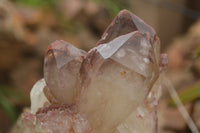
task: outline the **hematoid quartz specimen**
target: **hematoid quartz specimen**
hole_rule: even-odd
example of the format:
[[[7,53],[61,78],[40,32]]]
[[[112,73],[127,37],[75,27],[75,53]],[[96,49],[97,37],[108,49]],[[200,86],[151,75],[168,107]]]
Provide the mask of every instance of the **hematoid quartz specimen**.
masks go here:
[[[44,67],[44,79],[42,79],[35,84],[31,92],[31,112],[27,112],[22,115],[24,123],[23,132],[56,133],[156,133],[157,121],[157,105],[161,89],[160,84],[160,76],[166,68],[168,60],[166,54],[160,54],[160,42],[155,30],[129,11],[123,9],[108,27],[102,37],[97,43],[95,47],[88,52],[81,50],[66,42],[61,40],[56,41],[49,46],[45,54]]]

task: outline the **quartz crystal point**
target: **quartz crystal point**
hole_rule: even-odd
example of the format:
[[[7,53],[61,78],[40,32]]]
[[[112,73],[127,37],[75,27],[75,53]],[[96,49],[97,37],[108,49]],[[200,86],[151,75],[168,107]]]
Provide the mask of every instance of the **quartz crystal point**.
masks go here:
[[[79,84],[79,72],[83,58],[85,52],[82,50],[77,49],[77,48],[70,44],[61,40],[60,41],[56,41],[50,45],[46,52],[44,64],[44,77],[48,87],[53,96],[59,101],[64,103],[69,104],[73,103],[76,93],[77,88]]]
[[[104,35],[108,35],[106,36],[112,38],[113,34],[112,33],[116,34],[114,39],[110,40],[109,38],[107,41],[105,36],[104,36],[101,42],[105,42],[103,44],[99,43],[99,45],[88,52],[83,62],[83,65],[81,69],[82,82],[83,86],[79,99],[77,106],[80,112],[86,115],[93,129],[96,133],[114,132],[119,124],[126,120],[127,117],[141,105],[142,105],[145,99],[158,77],[159,72],[158,67],[159,42],[158,38],[153,36],[155,31],[149,26],[144,24],[145,23],[127,11],[122,11],[112,23]]]
[[[92,49],[87,53],[76,48],[67,42],[61,41],[57,41],[50,45],[45,55],[44,70],[44,77],[48,90],[47,97],[49,102],[53,105],[54,101],[58,101],[56,107],[43,107],[34,115],[29,113],[24,115],[24,119],[28,126],[43,131],[55,133],[57,132],[64,133],[136,133],[156,133],[157,119],[157,106],[160,90],[159,76],[163,69],[166,69],[167,61],[167,56],[165,55],[160,56],[160,41],[152,27],[151,27],[127,10],[122,10],[108,27],[102,37],[97,43],[97,46]]]
[[[117,37],[131,32],[138,31],[143,34],[146,33],[150,34],[152,38],[153,37],[157,34],[156,33],[155,30],[152,28],[142,20],[130,12],[126,10],[122,10],[116,17],[113,21],[108,27],[102,36],[102,38],[98,41],[97,45],[101,44],[106,43],[116,38]]]

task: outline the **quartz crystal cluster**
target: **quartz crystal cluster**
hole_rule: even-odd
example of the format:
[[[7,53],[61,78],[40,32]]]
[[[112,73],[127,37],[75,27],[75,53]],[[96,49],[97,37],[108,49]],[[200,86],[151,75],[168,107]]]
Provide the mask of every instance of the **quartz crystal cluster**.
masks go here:
[[[31,92],[31,112],[27,112],[23,114],[23,118],[25,125],[25,132],[72,133],[156,133],[157,117],[157,105],[159,96],[161,91],[160,82],[160,75],[166,67],[167,63],[167,56],[164,54],[160,55],[160,42],[153,28],[148,25],[139,18],[126,10],[122,10],[108,27],[95,47],[88,52],[81,50],[62,40],[56,41],[50,45],[45,54],[44,67],[44,78],[35,84]]]

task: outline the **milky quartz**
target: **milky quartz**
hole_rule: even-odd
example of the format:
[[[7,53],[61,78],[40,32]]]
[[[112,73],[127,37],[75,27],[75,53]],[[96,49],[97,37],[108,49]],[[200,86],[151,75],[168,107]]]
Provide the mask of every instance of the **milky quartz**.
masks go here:
[[[30,93],[31,105],[31,113],[35,114],[39,108],[43,107],[44,105],[45,104],[50,102],[48,100],[44,93],[44,89],[46,85],[45,81],[43,80],[45,79],[40,79],[42,80],[37,81],[33,87]]]
[[[57,101],[56,108],[52,107],[54,103],[48,107],[40,108],[36,115],[28,113],[24,115],[25,122],[27,127],[34,128],[40,131],[44,131],[52,133],[60,132],[61,133],[146,133],[156,133],[157,117],[157,105],[161,90],[159,76],[167,64],[167,55],[160,55],[160,42],[153,28],[148,25],[139,18],[126,10],[122,10],[108,27],[102,37],[97,43],[97,46],[92,49],[88,52],[83,51],[64,41],[56,41],[50,45],[46,52],[44,64],[44,78],[51,97],[47,97],[49,101],[52,101],[52,97]]]

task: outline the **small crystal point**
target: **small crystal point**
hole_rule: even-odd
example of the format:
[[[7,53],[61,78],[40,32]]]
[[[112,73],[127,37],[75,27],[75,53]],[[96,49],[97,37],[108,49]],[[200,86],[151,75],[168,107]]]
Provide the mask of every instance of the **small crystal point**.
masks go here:
[[[112,22],[107,28],[103,35],[102,34],[102,38],[98,41],[97,45],[98,45],[109,42],[110,41],[117,37],[131,32],[138,31],[143,34],[145,33],[149,33],[153,38],[156,34],[155,30],[138,17],[133,14],[127,10],[123,10],[119,12],[119,13]]]
[[[62,41],[56,41],[50,45],[46,53],[44,64],[44,77],[48,87],[52,94],[56,99],[62,103],[71,104],[73,103],[74,98],[76,91],[76,87],[78,86],[79,80],[79,73],[84,54],[87,53],[83,51],[66,42]]]
[[[45,79],[40,79],[42,80],[37,81],[33,87],[30,93],[31,105],[31,113],[35,114],[39,108],[42,108],[46,102],[49,103],[49,102],[44,93],[44,89],[46,85],[45,81],[43,80]]]

